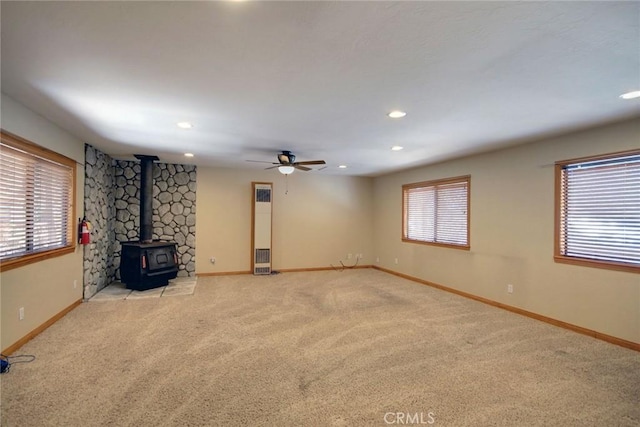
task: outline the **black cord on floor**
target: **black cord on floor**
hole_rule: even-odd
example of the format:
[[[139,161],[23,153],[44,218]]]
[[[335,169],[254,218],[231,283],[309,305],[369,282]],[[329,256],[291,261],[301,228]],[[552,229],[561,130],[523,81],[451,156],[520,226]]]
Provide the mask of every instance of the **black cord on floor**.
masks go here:
[[[0,374],[9,373],[10,369],[13,364],[22,363],[30,363],[36,359],[36,355],[26,355],[6,356],[0,354]]]
[[[340,263],[342,267],[343,268],[338,268],[334,266],[331,263],[330,265],[334,270],[342,272],[343,271],[346,269],[351,269],[355,268],[358,264],[359,260],[359,258],[356,258],[355,264],[351,266],[345,266],[343,262],[341,260]]]

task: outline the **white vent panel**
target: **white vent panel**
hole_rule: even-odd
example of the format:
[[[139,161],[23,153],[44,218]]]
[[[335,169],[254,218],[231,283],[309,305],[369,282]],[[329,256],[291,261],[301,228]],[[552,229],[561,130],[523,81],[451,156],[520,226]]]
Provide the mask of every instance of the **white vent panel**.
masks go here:
[[[253,183],[253,196],[252,200],[253,226],[252,244],[253,272],[256,275],[271,274],[271,251],[272,229],[272,184]]]

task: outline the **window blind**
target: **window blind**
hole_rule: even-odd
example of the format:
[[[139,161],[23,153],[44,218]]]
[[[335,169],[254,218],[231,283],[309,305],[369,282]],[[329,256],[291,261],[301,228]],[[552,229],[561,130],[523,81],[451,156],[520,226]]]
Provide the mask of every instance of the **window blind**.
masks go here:
[[[412,184],[403,186],[403,208],[404,214],[403,239],[459,246],[468,247],[468,228],[469,214],[468,209],[469,177],[462,177],[453,179]]]
[[[559,251],[562,256],[572,257],[607,262],[629,264],[640,268],[640,153],[618,157],[561,165],[560,219],[559,230]]]
[[[73,168],[20,149],[1,143],[0,151],[0,260],[4,260],[64,247],[72,245],[73,231],[71,211],[73,192]]]

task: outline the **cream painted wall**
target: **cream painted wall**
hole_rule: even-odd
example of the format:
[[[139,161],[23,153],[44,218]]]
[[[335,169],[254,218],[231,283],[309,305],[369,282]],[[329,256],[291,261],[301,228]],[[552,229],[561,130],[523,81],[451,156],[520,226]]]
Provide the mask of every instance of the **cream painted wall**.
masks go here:
[[[379,255],[381,267],[459,290],[633,342],[640,343],[640,275],[631,273],[555,263],[553,259],[554,229],[554,166],[555,161],[640,148],[640,120],[633,120],[512,148],[379,177],[374,180],[374,257]],[[471,174],[471,251],[465,251],[401,242],[401,185],[408,183],[457,176]],[[508,294],[505,289],[509,283],[514,285],[514,294]]]
[[[634,120],[499,151],[370,179],[297,172],[288,178],[288,194],[283,176],[274,171],[255,171],[198,167],[196,240],[196,267],[199,274],[250,270],[251,181],[274,182],[273,269],[328,267],[346,260],[347,253],[364,253],[362,264],[373,264],[634,342],[640,342],[640,276],[636,274],[553,263],[553,165],[555,161],[640,147],[640,120]],[[75,253],[8,271],[0,274],[0,347],[4,349],[82,297],[82,249],[78,248]],[[401,242],[401,186],[406,183],[471,174],[471,252]],[[79,140],[2,94],[1,127],[78,161],[76,215],[82,217],[84,143]],[[26,320],[18,321],[18,307],[25,307]],[[506,283],[514,283],[514,294],[506,294]],[[208,261],[212,255],[218,260],[215,265]],[[73,290],[74,279],[79,285]]]
[[[251,271],[251,181],[272,182],[274,186],[273,199],[273,269],[321,268],[339,264],[340,260],[349,265],[354,262],[356,253],[362,253],[364,257],[359,264],[371,264],[373,243],[372,230],[372,180],[368,178],[334,176],[324,175],[320,172],[297,172],[286,178],[275,170],[262,171],[199,167],[197,175],[196,252],[196,269],[198,274],[222,272]],[[212,256],[216,257],[216,264],[211,264],[209,260]],[[345,259],[349,253],[355,254],[352,260]]]
[[[0,348],[5,349],[66,308],[82,297],[83,280],[82,247],[77,247],[73,253],[0,273],[0,305],[1,309],[0,320]],[[82,217],[84,194],[84,143],[35,113],[2,94],[0,115],[2,128],[12,133],[78,161],[76,180],[76,217]],[[25,307],[25,319],[21,321],[17,320],[19,307]],[[72,287],[75,279],[77,284],[76,288]]]

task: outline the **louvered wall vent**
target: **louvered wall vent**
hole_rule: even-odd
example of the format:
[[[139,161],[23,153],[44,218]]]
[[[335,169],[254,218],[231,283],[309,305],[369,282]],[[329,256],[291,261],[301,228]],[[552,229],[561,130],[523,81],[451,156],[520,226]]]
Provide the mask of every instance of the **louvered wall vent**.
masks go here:
[[[256,267],[254,270],[254,274],[257,275],[267,275],[271,274],[271,268],[269,267]]]
[[[271,189],[256,188],[256,202],[266,203],[270,203],[271,201]]]
[[[253,274],[258,275],[264,275],[271,274],[271,244],[272,236],[271,232],[272,228],[272,183],[252,183],[253,194],[252,203],[252,219],[253,223],[252,244],[252,262]]]
[[[255,252],[255,263],[270,263],[270,249],[256,249]]]

